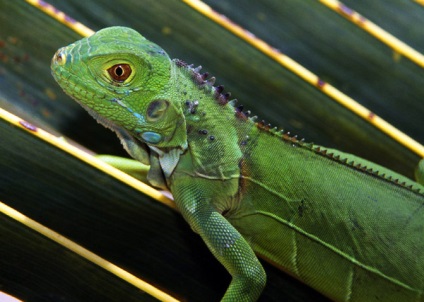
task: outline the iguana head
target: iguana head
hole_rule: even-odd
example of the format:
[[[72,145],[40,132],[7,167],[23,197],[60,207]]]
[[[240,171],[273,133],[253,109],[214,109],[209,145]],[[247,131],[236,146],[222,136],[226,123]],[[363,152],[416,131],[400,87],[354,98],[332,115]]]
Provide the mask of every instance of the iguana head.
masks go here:
[[[99,31],[90,37],[78,41],[66,47],[59,49],[53,57],[51,65],[53,76],[66,93],[71,96],[77,101],[103,124],[112,128],[122,128],[138,139],[150,145],[161,147],[177,147],[186,145],[186,137],[183,113],[178,102],[172,102],[169,90],[165,87],[170,84],[172,69],[170,59],[163,49],[148,40],[132,29],[121,27],[111,27]]]

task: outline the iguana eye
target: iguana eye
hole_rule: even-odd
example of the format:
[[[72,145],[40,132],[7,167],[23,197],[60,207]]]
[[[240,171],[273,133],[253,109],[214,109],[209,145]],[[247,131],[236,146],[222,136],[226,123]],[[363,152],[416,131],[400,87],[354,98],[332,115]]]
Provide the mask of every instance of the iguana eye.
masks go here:
[[[121,83],[128,79],[132,72],[132,71],[131,67],[127,64],[117,64],[111,67],[107,70],[112,79],[117,82]]]

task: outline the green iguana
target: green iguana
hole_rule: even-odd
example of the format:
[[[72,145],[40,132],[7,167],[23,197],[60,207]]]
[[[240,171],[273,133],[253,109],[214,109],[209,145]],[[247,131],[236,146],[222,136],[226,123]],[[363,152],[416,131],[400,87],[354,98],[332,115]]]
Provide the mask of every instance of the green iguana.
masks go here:
[[[180,60],[171,60],[163,49],[146,39],[134,30],[122,27],[110,27],[58,50],[52,61],[52,73],[59,85],[103,125],[115,131],[128,153],[136,160],[151,167],[146,177],[153,186],[170,190],[180,211],[195,232],[200,235],[210,250],[233,277],[222,301],[255,301],[260,295],[266,283],[266,275],[255,253],[332,299],[339,301],[424,301],[424,187],[387,169],[355,156],[308,143],[273,129],[233,104],[221,86],[214,86],[215,78]]]

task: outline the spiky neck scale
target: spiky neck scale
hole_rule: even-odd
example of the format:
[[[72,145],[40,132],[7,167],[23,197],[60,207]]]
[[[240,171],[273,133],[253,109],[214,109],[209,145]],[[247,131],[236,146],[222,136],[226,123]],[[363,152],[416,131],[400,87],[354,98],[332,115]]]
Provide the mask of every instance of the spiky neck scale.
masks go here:
[[[263,120],[257,121],[257,116],[251,116],[251,111],[243,111],[243,105],[236,106],[237,99],[230,100],[231,93],[225,92],[222,85],[214,86],[216,79],[205,72],[201,73],[201,66],[195,67],[177,59],[174,63],[197,88],[191,94],[184,90],[180,92],[186,96],[183,104],[184,112],[187,122],[187,132],[190,139],[199,140],[196,136],[203,138],[204,142],[233,145],[236,141],[240,152],[237,156],[239,161],[244,157],[248,156],[249,150],[254,144],[252,135],[265,136],[270,135],[269,139],[275,139],[283,143],[306,150],[340,164],[392,183],[419,194],[424,193],[406,178],[391,171],[387,173],[387,169],[348,154],[309,143],[283,130],[279,130]],[[223,123],[227,126],[226,131],[214,131],[218,123]],[[213,119],[206,118],[210,113],[214,115]],[[232,136],[232,140],[226,140]],[[231,128],[236,130],[232,133]]]
[[[227,121],[235,118],[240,122],[245,122],[251,126],[254,125],[258,129],[264,132],[280,138],[288,143],[310,147],[313,145],[311,144],[304,143],[304,140],[299,140],[296,135],[291,137],[290,132],[284,132],[284,130],[279,130],[263,120],[257,121],[257,116],[252,116],[250,111],[244,111],[244,106],[240,105],[236,106],[237,99],[230,99],[232,93],[228,92],[224,92],[224,86],[220,85],[214,86],[216,79],[215,77],[210,77],[208,72],[201,73],[201,66],[195,67],[179,59],[175,59],[174,62],[180,69],[183,73],[187,75],[198,89],[197,97],[188,97],[184,104],[187,109],[186,111],[186,118],[196,120],[200,118],[198,114],[203,115],[207,114],[199,109],[200,100],[208,102],[208,107],[218,108],[222,107],[226,108],[220,112],[227,114]],[[200,131],[205,134],[206,130]]]
[[[180,104],[185,120],[188,147],[193,163],[192,170],[198,175],[207,175],[208,178],[221,179],[225,179],[237,177],[239,173],[238,164],[243,155],[238,145],[238,129],[234,122],[235,109],[229,99],[230,94],[224,94],[222,86],[214,87],[215,77],[209,77],[208,73],[201,73],[201,67],[194,67],[180,60],[172,60],[177,71],[173,93]]]
[[[230,100],[231,94],[230,92],[224,92],[224,86],[220,85],[214,86],[216,79],[215,77],[208,78],[209,74],[208,72],[201,73],[201,66],[194,68],[193,65],[189,65],[183,61],[176,59],[174,61],[177,66],[184,70],[184,72],[188,74],[197,87],[201,90],[204,95],[208,95],[212,103],[214,99],[216,105],[223,106],[228,105],[231,109],[231,115],[232,115],[239,120],[252,123],[259,129],[276,136],[277,136],[286,142],[309,146],[312,144],[305,144],[303,139],[298,141],[297,135],[291,137],[290,132],[284,132],[284,130],[278,130],[277,127],[272,127],[271,124],[267,123],[263,120],[257,122],[258,116],[251,116],[251,111],[244,111],[244,106],[240,105],[236,106],[237,99]],[[186,106],[190,108],[190,113],[195,113],[199,102],[197,101],[191,102],[187,100]]]

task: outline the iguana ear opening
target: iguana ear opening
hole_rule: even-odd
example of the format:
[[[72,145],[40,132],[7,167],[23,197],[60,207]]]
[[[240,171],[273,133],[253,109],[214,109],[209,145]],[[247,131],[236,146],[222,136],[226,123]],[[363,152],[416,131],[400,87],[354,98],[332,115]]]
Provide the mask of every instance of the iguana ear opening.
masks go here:
[[[167,100],[161,99],[156,99],[148,104],[144,114],[146,121],[134,130],[135,136],[148,145],[167,149],[176,147],[183,150],[187,147],[187,137],[185,120],[180,108],[174,104]]]
[[[163,117],[169,106],[169,101],[160,99],[159,100],[155,100],[150,103],[147,107],[146,112],[146,117],[147,121],[154,122],[159,120]]]
[[[154,146],[160,148],[177,148],[185,150],[187,146],[187,137],[185,120],[168,101],[158,100],[150,103],[146,110],[146,113],[142,115],[136,114],[145,117],[144,122],[140,119],[131,132],[132,132],[133,136],[150,146]]]

